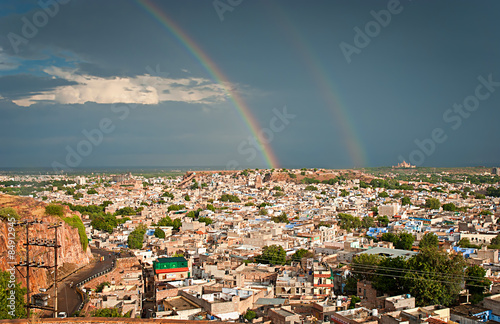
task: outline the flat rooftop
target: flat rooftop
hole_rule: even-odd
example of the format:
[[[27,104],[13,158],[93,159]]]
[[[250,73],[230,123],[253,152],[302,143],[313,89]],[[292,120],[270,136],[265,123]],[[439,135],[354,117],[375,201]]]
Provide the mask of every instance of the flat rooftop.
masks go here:
[[[172,309],[175,308],[175,310],[181,311],[184,310],[200,308],[199,306],[191,302],[185,298],[181,296],[177,297],[176,297],[164,301],[165,306],[166,306]]]
[[[417,254],[416,252],[405,250],[396,249],[392,249],[381,247],[376,247],[359,253],[360,254],[378,255],[388,257],[394,258],[399,257],[409,258]]]

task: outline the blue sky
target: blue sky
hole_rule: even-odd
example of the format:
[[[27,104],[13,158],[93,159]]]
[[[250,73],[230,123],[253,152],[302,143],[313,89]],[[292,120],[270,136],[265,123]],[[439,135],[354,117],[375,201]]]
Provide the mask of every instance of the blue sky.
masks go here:
[[[498,120],[500,116],[500,41],[500,3],[496,1],[340,1],[328,0],[311,2],[297,1],[153,1],[160,10],[172,18],[216,64],[231,83],[222,86],[172,33],[151,16],[137,1],[56,0],[45,1],[2,1],[0,15],[0,167],[58,167],[62,168],[116,166],[199,166],[228,167],[230,161],[239,168],[268,166],[262,154],[246,143],[254,135],[245,126],[237,110],[229,99],[226,87],[233,88],[246,103],[260,125],[259,131],[268,131],[277,111],[285,109],[294,116],[283,128],[273,130],[269,144],[281,167],[315,167],[342,168],[393,165],[402,159],[424,166],[492,166],[500,164]],[[43,2],[57,8],[57,13],[49,15],[43,10]],[[84,133],[98,134],[103,133],[90,143]],[[26,24],[38,23],[35,32]],[[454,104],[463,104],[465,99],[467,107],[454,108]]]

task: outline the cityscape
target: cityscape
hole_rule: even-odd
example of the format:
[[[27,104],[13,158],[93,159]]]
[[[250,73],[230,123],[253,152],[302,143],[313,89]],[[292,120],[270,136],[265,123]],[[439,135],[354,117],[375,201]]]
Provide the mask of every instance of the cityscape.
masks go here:
[[[500,97],[500,3],[496,1],[320,0],[311,3],[298,0],[171,0],[1,0],[0,13],[0,323],[79,323],[83,324],[132,323],[393,324],[500,324],[500,152],[497,147]]]

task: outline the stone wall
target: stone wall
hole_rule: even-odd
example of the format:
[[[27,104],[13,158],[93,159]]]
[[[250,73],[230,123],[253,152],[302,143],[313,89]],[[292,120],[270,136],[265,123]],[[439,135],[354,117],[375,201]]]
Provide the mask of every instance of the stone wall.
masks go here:
[[[136,257],[130,257],[128,258],[115,259],[117,260],[115,269],[108,273],[102,276],[96,278],[82,285],[84,286],[82,287],[94,289],[99,285],[104,282],[108,282],[112,284],[117,284],[121,282],[122,278],[126,276],[126,270],[131,269],[135,265],[140,265]]]

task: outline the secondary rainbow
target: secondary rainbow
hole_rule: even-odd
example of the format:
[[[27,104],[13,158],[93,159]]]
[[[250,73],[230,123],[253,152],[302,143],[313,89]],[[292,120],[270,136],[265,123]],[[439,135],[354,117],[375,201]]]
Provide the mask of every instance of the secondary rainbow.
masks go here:
[[[260,140],[259,132],[261,129],[258,122],[247,105],[238,93],[229,87],[230,83],[227,77],[217,65],[201,48],[188,34],[160,8],[149,0],[135,0],[143,8],[174,36],[182,46],[186,48],[191,55],[198,61],[217,83],[223,86],[229,95],[231,101],[248,129],[261,145],[262,156],[266,164],[271,168],[278,168],[280,164],[269,143],[264,143]]]
[[[278,8],[271,0],[265,4],[270,10],[266,12],[273,14],[271,19],[279,21],[279,25],[282,29],[287,39],[293,46],[301,58],[319,89],[326,104],[334,114],[334,119],[344,137],[345,144],[354,167],[361,167],[369,165],[363,145],[356,132],[356,128],[350,118],[346,107],[340,100],[340,96],[337,92],[335,84],[330,79],[320,61],[316,56],[311,49],[305,38],[298,29],[294,26],[289,17],[282,12],[282,9]]]

